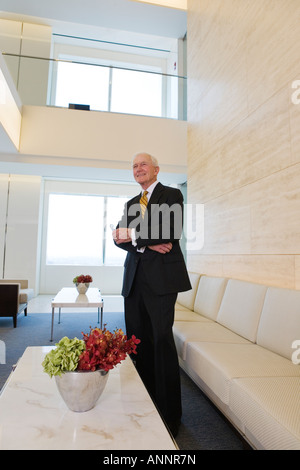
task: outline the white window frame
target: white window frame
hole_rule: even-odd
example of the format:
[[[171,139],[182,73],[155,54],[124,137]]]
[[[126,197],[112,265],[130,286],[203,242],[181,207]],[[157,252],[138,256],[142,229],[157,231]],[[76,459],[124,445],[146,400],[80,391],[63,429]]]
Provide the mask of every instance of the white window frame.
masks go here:
[[[52,49],[52,56],[54,60],[49,68],[48,105],[55,106],[56,87],[57,77],[57,64],[56,60],[66,60],[81,63],[93,64],[101,66],[130,69],[152,73],[157,73],[162,75],[162,97],[161,116],[178,119],[178,78],[171,76],[170,71],[172,71],[173,64],[177,61],[177,53],[169,51],[138,48],[133,54],[129,46],[119,47],[108,47],[97,43],[92,47],[87,47],[83,40],[78,45],[54,43]]]

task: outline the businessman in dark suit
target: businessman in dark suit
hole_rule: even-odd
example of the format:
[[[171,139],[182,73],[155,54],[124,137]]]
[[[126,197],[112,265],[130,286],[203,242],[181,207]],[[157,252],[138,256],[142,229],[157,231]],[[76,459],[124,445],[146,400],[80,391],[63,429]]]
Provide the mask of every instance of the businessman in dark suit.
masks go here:
[[[181,237],[183,221],[183,197],[180,190],[162,185],[157,180],[159,169],[156,159],[144,152],[136,155],[133,161],[133,172],[135,180],[139,183],[143,191],[125,205],[124,214],[113,233],[115,244],[128,252],[125,262],[122,294],[125,299],[125,318],[127,334],[130,338],[132,334],[141,340],[135,357],[137,370],[172,433],[176,435],[181,417],[181,395],[178,359],[172,329],[174,318],[174,308],[178,292],[189,290],[191,286],[179,241]]]

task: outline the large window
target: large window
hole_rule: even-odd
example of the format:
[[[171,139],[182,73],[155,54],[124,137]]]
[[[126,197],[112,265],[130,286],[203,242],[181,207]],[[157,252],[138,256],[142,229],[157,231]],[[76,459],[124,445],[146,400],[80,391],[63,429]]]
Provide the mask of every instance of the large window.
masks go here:
[[[159,117],[179,118],[179,103],[181,99],[181,90],[184,85],[184,77],[177,76],[178,52],[178,41],[174,42],[166,39],[165,48],[157,49],[158,40],[152,40],[154,45],[145,47],[78,38],[61,38],[58,34],[54,37],[53,50],[53,56],[55,60],[51,63],[50,72],[48,104],[67,108],[70,103],[89,105],[91,110],[104,111]]]
[[[163,80],[163,76],[158,73],[139,71],[76,63],[62,61],[57,64],[56,86],[55,99],[55,106],[64,107],[68,107],[70,103],[89,105],[91,110],[115,112],[144,115],[158,117],[163,117],[163,102],[162,98]]]
[[[128,198],[119,197],[65,194],[49,194],[46,254],[46,265],[73,265],[82,266],[123,265],[126,252],[118,248],[114,245],[110,226],[116,224],[122,215],[124,204]]]

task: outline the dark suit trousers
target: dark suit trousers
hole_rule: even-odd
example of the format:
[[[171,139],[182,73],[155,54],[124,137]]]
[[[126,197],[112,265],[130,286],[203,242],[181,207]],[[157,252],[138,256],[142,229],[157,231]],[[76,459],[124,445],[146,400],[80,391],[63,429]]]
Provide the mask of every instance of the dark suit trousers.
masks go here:
[[[136,367],[148,391],[165,420],[170,426],[180,421],[181,415],[181,395],[179,365],[172,329],[174,318],[174,307],[178,293],[163,295],[154,295],[143,274],[143,263],[140,259],[132,288],[129,296],[125,298],[125,317],[127,336],[134,335],[142,341],[137,348],[137,354],[133,358],[136,362]]]

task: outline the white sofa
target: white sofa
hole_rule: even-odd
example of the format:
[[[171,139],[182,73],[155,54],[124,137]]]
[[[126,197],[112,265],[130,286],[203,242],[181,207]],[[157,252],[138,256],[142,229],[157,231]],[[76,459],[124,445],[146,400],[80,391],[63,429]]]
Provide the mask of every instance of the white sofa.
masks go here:
[[[238,430],[253,448],[271,450],[300,450],[300,366],[295,358],[300,357],[300,291],[271,287],[243,281],[189,273],[192,286],[192,290],[178,295],[173,329],[180,365]],[[299,356],[293,347],[298,339]]]

